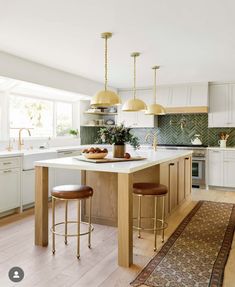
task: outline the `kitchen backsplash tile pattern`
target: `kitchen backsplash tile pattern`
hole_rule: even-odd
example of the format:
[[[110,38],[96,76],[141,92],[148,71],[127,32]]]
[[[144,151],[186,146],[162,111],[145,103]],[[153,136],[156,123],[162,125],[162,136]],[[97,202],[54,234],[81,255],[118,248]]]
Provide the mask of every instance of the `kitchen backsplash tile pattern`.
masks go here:
[[[192,139],[195,134],[201,134],[201,139],[204,145],[214,146],[218,146],[218,142],[219,138],[218,134],[221,132],[225,132],[231,135],[230,136],[227,142],[227,146],[235,146],[235,128],[208,128],[208,114],[192,114],[188,115],[184,114],[178,114],[176,115],[169,115],[159,116],[158,121],[158,127],[154,128],[137,128],[133,129],[133,133],[138,136],[142,144],[146,143],[145,141],[145,137],[148,132],[157,132],[158,136],[158,144],[190,144]],[[94,143],[97,136],[97,132],[99,128],[95,127],[81,127],[81,144],[90,144]]]

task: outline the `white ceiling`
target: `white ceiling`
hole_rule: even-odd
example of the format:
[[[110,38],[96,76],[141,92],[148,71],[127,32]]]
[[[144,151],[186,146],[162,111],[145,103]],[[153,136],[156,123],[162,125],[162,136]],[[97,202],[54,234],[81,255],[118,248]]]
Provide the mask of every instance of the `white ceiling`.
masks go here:
[[[0,98],[1,96],[1,92],[6,92],[13,95],[18,95],[22,96],[35,97],[43,99],[52,99],[60,101],[75,102],[79,100],[90,100],[90,96],[81,95],[79,94],[66,91],[48,87],[43,86],[26,82],[7,78],[3,77],[0,77]]]
[[[110,31],[115,34],[109,42],[110,54],[110,63],[109,84],[115,87],[122,88],[132,86],[132,62],[129,54],[134,51],[138,51],[142,53],[137,62],[137,85],[143,87],[152,85],[152,75],[151,66],[157,64],[162,66],[159,72],[159,84],[171,83],[210,81],[228,81],[235,80],[235,19],[234,15],[235,7],[235,0],[229,0],[113,0],[23,0],[19,1],[9,0],[0,0],[0,50],[43,64],[99,81],[103,81],[103,42],[100,38],[100,32]]]

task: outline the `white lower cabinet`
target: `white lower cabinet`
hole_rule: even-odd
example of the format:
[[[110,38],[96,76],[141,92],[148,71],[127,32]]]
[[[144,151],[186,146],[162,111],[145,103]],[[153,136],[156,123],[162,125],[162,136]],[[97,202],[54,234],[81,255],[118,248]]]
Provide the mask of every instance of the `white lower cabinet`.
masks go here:
[[[22,171],[22,201],[23,207],[24,207],[29,204],[33,204],[35,201],[35,170],[25,170],[27,171]],[[48,184],[49,198],[50,196],[50,192],[55,183],[54,176],[55,178],[55,173],[53,169],[49,169],[49,186]]]
[[[219,150],[209,150],[208,157],[208,161],[209,167],[208,165],[209,181],[209,185],[218,186],[223,186],[223,152]]]
[[[11,169],[6,169],[0,170],[0,213],[16,208],[20,207],[20,175],[21,173],[20,168],[9,168]]]
[[[224,187],[235,188],[235,175],[234,177],[235,171],[235,151],[229,150],[209,150],[208,158],[209,166],[208,170],[209,176],[209,185],[216,186],[220,186]]]
[[[235,187],[235,151],[224,151],[224,168],[223,172],[224,176],[224,186],[229,187]]]
[[[35,170],[28,170],[22,172],[22,201],[23,205],[26,205],[34,202],[35,200]]]
[[[59,169],[58,169],[55,169],[55,184],[56,186],[60,185],[69,184],[81,184],[81,174],[80,170]],[[58,152],[58,158],[68,157],[77,156],[81,154],[81,151],[67,151],[65,152]]]

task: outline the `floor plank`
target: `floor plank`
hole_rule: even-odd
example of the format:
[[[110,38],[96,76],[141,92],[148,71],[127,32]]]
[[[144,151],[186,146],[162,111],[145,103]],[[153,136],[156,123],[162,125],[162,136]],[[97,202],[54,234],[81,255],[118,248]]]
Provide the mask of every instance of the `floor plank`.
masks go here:
[[[87,249],[87,237],[81,237],[81,260],[76,260],[76,240],[73,238],[69,239],[69,245],[65,246],[61,237],[56,237],[56,253],[54,257],[51,253],[51,245],[45,248],[34,246],[34,221],[33,208],[24,213],[15,215],[0,219],[0,286],[9,287],[14,286],[8,278],[8,272],[11,267],[15,266],[19,266],[23,268],[25,272],[25,277],[23,281],[17,284],[17,286],[30,287],[34,286],[39,287],[73,287],[77,286],[82,287],[121,287],[130,286],[129,284],[154,255],[153,248],[153,235],[150,233],[143,233],[142,239],[138,239],[136,233],[134,233],[134,265],[130,268],[122,268],[117,265],[117,229],[112,227],[95,225],[95,230],[92,235],[92,249]],[[194,206],[198,200],[209,200],[235,203],[235,191],[202,190],[194,189],[191,197],[180,206],[168,219],[169,226],[166,232],[166,240],[186,215]],[[224,283],[223,287],[234,287],[235,277],[235,240],[233,240],[233,244],[225,271]],[[57,220],[62,220],[64,215],[64,206],[60,203],[57,207]],[[76,205],[70,204],[70,217],[76,217]],[[157,245],[161,246],[160,239]],[[49,216],[51,220],[51,212]]]

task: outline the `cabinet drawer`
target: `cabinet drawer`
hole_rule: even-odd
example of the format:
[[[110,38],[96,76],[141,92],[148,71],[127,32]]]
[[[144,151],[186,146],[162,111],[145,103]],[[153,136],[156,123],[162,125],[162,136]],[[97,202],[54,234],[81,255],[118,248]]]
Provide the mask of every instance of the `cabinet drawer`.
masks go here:
[[[1,170],[0,171],[0,175],[13,174],[17,172],[17,173],[21,171],[20,170],[19,168],[12,168],[14,169],[8,168],[10,169],[6,168]]]
[[[15,168],[20,167],[20,157],[12,157],[10,158],[6,158],[0,159],[0,170],[5,169]]]

